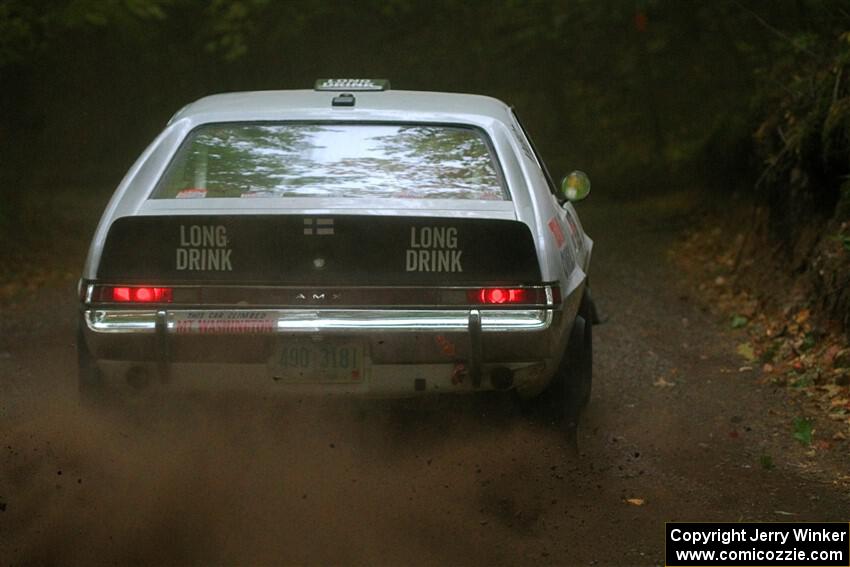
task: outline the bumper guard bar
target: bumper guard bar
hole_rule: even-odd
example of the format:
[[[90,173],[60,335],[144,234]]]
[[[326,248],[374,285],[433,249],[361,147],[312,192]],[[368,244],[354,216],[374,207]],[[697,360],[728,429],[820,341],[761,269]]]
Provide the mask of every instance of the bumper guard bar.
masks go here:
[[[551,326],[554,314],[552,309],[483,310],[475,309],[433,310],[350,310],[338,309],[316,310],[172,310],[133,310],[89,309],[83,313],[89,331],[98,334],[155,334],[158,354],[157,365],[160,380],[164,383],[170,380],[170,338],[174,335],[220,334],[276,334],[338,332],[349,334],[391,332],[466,332],[469,338],[470,350],[468,370],[473,386],[477,388],[481,386],[483,359],[482,334],[490,332],[530,332],[546,330]]]

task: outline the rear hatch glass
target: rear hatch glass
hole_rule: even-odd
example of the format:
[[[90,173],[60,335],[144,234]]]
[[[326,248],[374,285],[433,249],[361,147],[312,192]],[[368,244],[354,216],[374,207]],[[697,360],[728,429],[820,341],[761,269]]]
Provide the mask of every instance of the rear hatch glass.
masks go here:
[[[192,131],[181,146],[152,195],[152,199],[216,198],[341,197],[376,197],[430,199],[509,200],[497,159],[484,132],[472,127],[424,124],[350,123],[228,123],[204,125]]]

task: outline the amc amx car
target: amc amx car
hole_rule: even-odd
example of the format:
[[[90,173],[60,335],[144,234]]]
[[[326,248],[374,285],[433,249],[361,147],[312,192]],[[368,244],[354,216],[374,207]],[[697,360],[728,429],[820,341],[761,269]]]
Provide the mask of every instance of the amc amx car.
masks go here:
[[[585,234],[571,202],[587,195],[590,181],[579,171],[555,185],[510,106],[492,98],[473,95],[389,90],[385,80],[319,80],[314,90],[247,92],[208,96],[181,109],[127,173],[105,210],[94,237],[80,282],[79,387],[84,399],[143,396],[190,390],[236,390],[358,394],[382,397],[513,389],[524,399],[543,397],[572,413],[589,399],[591,379],[591,324],[595,313],[587,282],[592,240]]]

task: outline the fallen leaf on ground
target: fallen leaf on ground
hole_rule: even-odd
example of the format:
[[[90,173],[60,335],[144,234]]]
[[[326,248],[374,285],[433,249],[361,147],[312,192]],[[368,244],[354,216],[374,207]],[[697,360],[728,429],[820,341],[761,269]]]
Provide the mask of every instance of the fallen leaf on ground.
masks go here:
[[[828,366],[832,365],[835,358],[841,351],[841,347],[837,345],[832,345],[825,350],[822,356],[823,363]]]
[[[747,343],[741,343],[736,347],[736,352],[744,358],[749,362],[753,362],[757,359],[753,348],[751,344]]]
[[[672,387],[676,385],[676,382],[672,382],[667,380],[662,376],[657,379],[657,380],[653,382],[653,386],[660,387]]]
[[[640,498],[630,498],[625,500],[625,502],[631,505],[638,506],[644,506],[646,502],[644,499]]]

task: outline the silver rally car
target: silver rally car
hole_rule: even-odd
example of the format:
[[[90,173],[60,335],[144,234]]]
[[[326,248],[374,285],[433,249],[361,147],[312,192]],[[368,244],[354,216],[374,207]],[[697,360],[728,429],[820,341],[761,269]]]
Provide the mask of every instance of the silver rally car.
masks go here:
[[[359,394],[380,397],[514,389],[524,399],[543,397],[572,412],[588,400],[591,380],[591,325],[595,311],[586,282],[593,241],[584,232],[571,202],[585,197],[590,188],[586,175],[575,171],[556,187],[511,108],[497,99],[474,95],[389,90],[386,80],[331,79],[318,81],[314,90],[247,92],[208,96],[181,109],[126,174],[104,212],[91,245],[80,284],[79,383],[83,398],[211,389]]]

